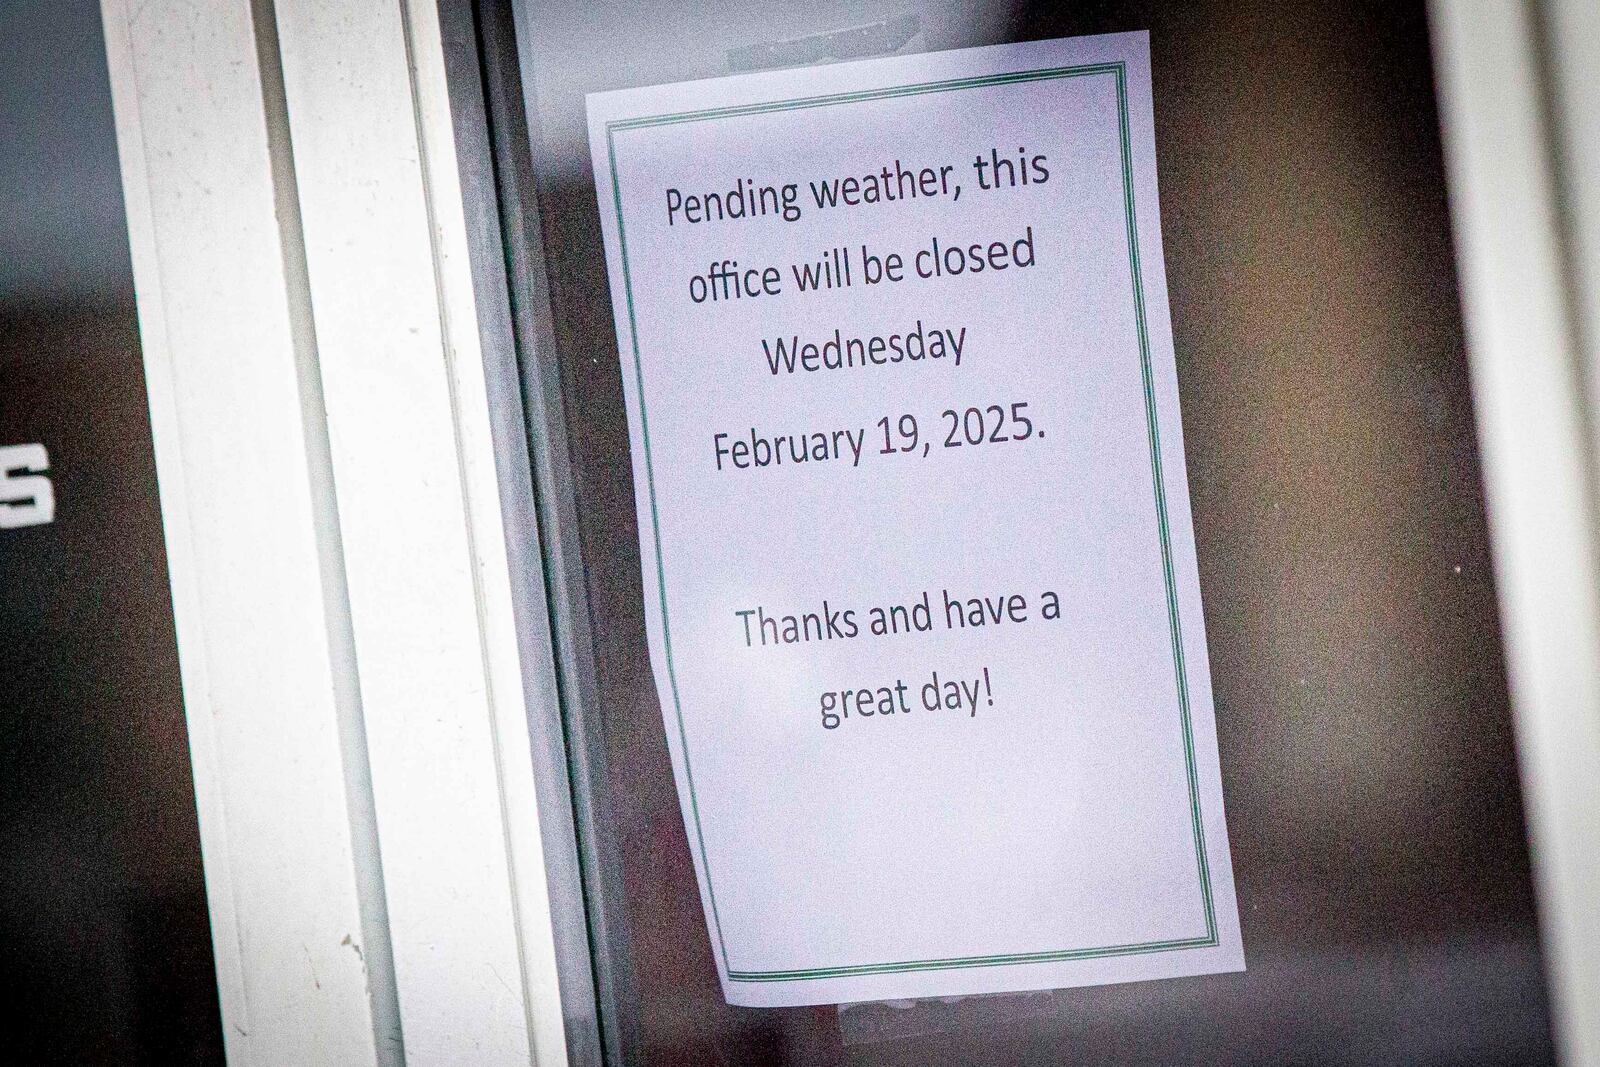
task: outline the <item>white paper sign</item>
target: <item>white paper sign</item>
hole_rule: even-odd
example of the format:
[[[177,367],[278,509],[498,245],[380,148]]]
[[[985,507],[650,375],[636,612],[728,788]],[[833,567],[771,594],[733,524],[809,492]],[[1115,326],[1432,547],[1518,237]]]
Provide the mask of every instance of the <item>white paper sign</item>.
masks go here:
[[[589,125],[630,424],[649,642],[683,812],[725,995],[735,1005],[791,1005],[1049,988],[1239,970],[1244,966],[1222,800],[1160,233],[1146,35],[1127,34],[935,53],[591,95]]]

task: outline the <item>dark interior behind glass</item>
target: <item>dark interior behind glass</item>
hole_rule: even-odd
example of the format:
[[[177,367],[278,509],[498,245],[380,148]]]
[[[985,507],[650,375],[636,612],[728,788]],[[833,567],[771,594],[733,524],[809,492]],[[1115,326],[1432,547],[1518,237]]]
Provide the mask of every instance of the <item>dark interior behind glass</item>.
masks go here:
[[[221,1065],[224,1049],[187,734],[104,39],[96,0],[61,0],[47,5],[0,0],[0,446],[39,444],[47,449],[55,506],[52,522],[0,530],[0,1000],[6,1020],[0,1063]]]
[[[1527,1064],[1553,1062],[1490,561],[1423,3],[848,3],[592,4],[530,0],[519,22],[509,2],[477,5],[509,254],[532,248],[539,270],[513,270],[513,301],[545,307],[545,344],[520,336],[526,389],[556,388],[564,423],[529,427],[532,439],[558,433],[570,472],[571,528],[542,531],[581,560],[576,608],[556,626],[578,666],[563,688],[602,1027],[612,1062],[675,1064]],[[1135,29],[1150,31],[1162,221],[1224,784],[1248,970],[1241,974],[906,1005],[753,1010],[723,1004],[678,805],[646,643],[627,420],[583,114],[585,93],[790,65]],[[491,60],[516,29],[525,34],[521,70]],[[528,138],[513,152],[506,129]]]

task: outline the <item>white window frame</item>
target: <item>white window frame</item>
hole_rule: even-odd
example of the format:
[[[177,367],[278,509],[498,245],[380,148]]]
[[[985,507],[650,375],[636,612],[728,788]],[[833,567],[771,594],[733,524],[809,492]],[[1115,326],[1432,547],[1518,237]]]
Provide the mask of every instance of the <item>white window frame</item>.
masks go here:
[[[568,1059],[528,721],[528,706],[554,703],[548,647],[520,648],[512,595],[530,576],[509,564],[529,547],[508,545],[436,6],[428,2],[103,0],[106,31],[228,1058],[233,1064],[554,1064]]]
[[[1469,356],[1521,773],[1557,1043],[1564,1065],[1600,1066],[1600,498],[1595,474],[1600,448],[1600,204],[1600,9],[1590,0],[1433,0],[1430,11]]]
[[[550,894],[577,866],[568,834],[547,831],[566,785],[548,781],[557,691],[531,500],[526,452],[507,436],[522,420],[501,352],[486,353],[483,337],[506,337],[474,284],[469,239],[481,219],[464,199],[439,6],[429,0],[102,0],[228,1058],[233,1064],[554,1064],[593,1060],[593,1008],[563,1011],[557,968],[564,931]],[[1544,940],[1563,1063],[1600,1067],[1600,418],[1600,69],[1600,9],[1589,0],[1435,0],[1431,7],[1474,389]]]

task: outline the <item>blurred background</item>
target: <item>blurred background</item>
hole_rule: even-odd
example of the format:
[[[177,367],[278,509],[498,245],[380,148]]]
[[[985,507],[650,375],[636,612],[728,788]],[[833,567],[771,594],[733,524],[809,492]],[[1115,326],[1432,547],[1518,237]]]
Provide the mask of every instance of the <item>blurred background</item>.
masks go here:
[[[221,1064],[221,1031],[126,229],[100,14],[95,0],[0,0],[0,447],[41,443],[48,452],[56,509],[51,523],[0,530],[0,995],[8,1020],[0,1058],[15,1064]]]

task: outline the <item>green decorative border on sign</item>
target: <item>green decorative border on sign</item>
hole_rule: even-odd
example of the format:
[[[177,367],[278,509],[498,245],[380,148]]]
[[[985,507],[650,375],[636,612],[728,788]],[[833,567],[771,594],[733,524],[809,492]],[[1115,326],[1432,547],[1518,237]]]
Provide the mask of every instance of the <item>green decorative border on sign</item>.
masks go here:
[[[934,970],[974,968],[1148,954],[1219,945],[1199,796],[1189,697],[1168,522],[1135,213],[1125,62],[1116,62],[1033,70],[619,120],[607,123],[606,134],[646,468],[666,662],[695,831],[719,948],[731,982],[774,982]],[[615,134],[629,130],[960,90],[1103,74],[1113,76],[1116,85],[1128,243],[1156,509],[1180,719],[1183,733],[1194,846],[1206,920],[1206,934],[1194,938],[1086,948],[998,955],[902,961],[787,970],[741,971],[732,969],[718,915],[710,862],[705,846],[674,665],[644,385],[626,244],[624,216],[616,163]]]

